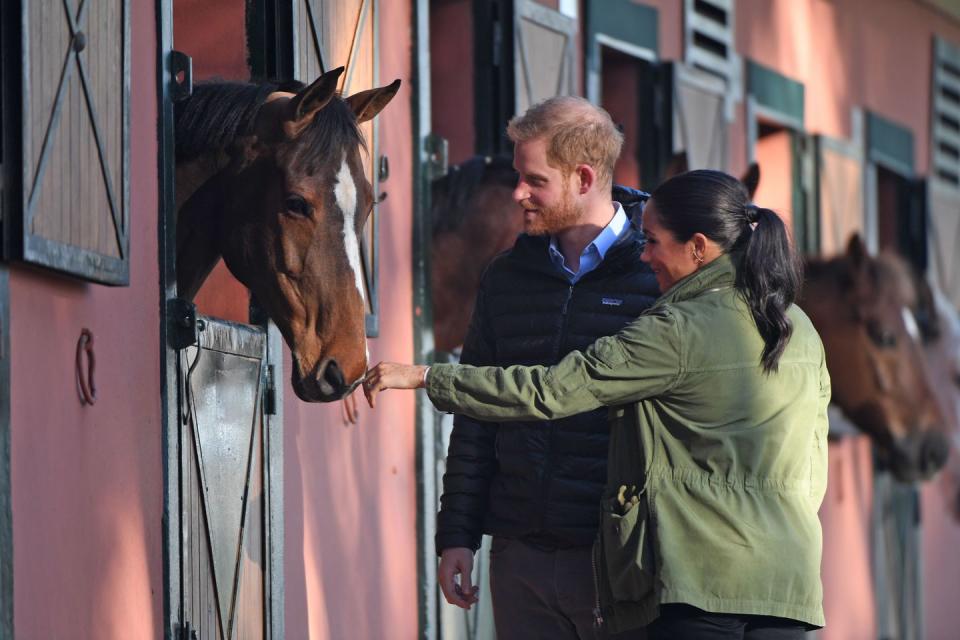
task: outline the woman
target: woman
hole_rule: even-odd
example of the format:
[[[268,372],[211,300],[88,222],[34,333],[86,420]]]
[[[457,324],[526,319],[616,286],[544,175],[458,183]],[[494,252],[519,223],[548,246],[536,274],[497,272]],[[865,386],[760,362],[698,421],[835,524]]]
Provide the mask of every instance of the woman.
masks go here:
[[[585,351],[571,353],[555,366],[497,368],[438,365],[428,368],[382,363],[368,373],[365,390],[371,405],[380,389],[425,387],[436,408],[487,420],[549,419],[610,405],[611,435],[607,482],[595,555],[599,614],[614,632],[646,625],[649,638],[793,638],[824,624],[820,577],[821,533],[817,514],[826,482],[826,410],[831,390],[820,339],[805,314],[793,304],[802,277],[782,222],[774,212],[753,206],[742,183],[717,171],[694,171],[670,179],[654,192],[642,218],[647,243],[641,258],[651,266],[664,293],[657,303],[617,335],[599,340]]]

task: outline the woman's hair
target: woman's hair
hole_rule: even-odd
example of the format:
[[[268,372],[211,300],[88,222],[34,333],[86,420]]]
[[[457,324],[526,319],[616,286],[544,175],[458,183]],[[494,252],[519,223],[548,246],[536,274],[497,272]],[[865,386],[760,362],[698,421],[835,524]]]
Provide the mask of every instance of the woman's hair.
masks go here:
[[[790,243],[786,228],[779,216],[771,210],[754,206],[745,186],[735,178],[720,171],[697,170],[675,176],[662,184],[651,194],[651,200],[656,203],[660,222],[679,242],[685,242],[698,232],[717,243],[724,252],[739,251],[744,255],[734,284],[747,303],[765,345],[760,359],[765,372],[774,371],[794,329],[785,311],[795,300],[802,282],[802,265]]]

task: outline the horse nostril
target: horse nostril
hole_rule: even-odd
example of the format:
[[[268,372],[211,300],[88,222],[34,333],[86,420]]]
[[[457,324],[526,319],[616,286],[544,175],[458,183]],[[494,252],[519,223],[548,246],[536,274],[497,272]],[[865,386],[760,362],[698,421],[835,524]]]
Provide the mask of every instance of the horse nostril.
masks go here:
[[[336,360],[331,359],[328,363],[323,372],[323,380],[333,388],[336,392],[340,392],[345,386],[345,380],[342,372]]]

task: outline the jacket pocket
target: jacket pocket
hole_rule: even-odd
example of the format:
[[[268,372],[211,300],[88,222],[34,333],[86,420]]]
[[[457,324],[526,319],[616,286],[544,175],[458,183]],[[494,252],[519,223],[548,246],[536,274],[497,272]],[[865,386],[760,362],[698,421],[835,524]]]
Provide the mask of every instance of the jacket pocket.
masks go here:
[[[653,554],[650,536],[649,510],[646,495],[640,495],[638,501],[624,508],[618,497],[603,501],[601,517],[601,542],[604,567],[609,589],[614,601],[619,602],[639,601],[649,594],[654,584]]]

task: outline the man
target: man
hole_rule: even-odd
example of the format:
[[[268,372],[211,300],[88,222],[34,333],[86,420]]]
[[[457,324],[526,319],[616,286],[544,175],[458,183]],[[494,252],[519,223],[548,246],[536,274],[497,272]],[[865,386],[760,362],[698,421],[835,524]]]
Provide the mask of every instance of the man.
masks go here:
[[[524,209],[524,231],[512,249],[495,259],[484,275],[460,362],[473,365],[554,364],[570,351],[584,348],[601,336],[614,334],[648,307],[659,294],[652,272],[642,264],[638,214],[647,194],[617,187],[613,193],[621,202],[611,200],[612,173],[623,139],[606,112],[577,97],[557,97],[541,102],[510,122],[507,132],[515,146],[514,164],[519,176],[514,198]],[[484,532],[492,535],[490,579],[497,639],[525,638],[580,639],[595,637],[596,591],[590,552],[599,521],[599,502],[605,478],[609,432],[606,409],[554,421],[506,424],[501,426],[457,416],[450,442],[435,544],[440,554],[439,581],[447,602],[468,609],[477,599],[471,577],[475,553]]]

